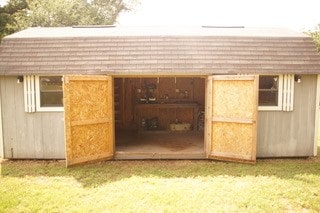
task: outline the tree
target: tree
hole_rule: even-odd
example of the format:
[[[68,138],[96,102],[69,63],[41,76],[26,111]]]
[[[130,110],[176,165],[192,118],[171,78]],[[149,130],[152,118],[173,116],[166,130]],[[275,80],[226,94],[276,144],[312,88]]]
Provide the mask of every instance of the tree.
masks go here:
[[[16,18],[17,14],[23,13],[23,10],[27,8],[27,4],[26,0],[10,0],[5,6],[1,7],[0,8],[0,40],[5,36],[14,32],[20,29],[19,25]]]
[[[320,31],[317,31],[313,32],[309,32],[309,34],[313,39],[316,45],[318,52],[320,52]]]
[[[6,11],[4,8],[0,7],[0,39],[4,36],[11,33],[9,31],[6,26],[6,25],[12,21],[10,16]]]
[[[315,42],[318,52],[320,52],[320,23],[315,31],[309,31],[305,33],[309,35],[312,37],[314,42]]]
[[[21,21],[23,21],[26,26],[24,27],[35,27],[39,26],[44,27],[54,27],[69,26],[81,24],[92,24],[90,19],[89,14],[88,4],[83,0],[49,0],[51,1],[45,0],[28,0],[28,4],[29,8],[27,8],[27,15],[21,17]]]
[[[4,36],[22,29],[29,27],[35,27],[39,26],[44,27],[58,27],[78,25],[109,25],[114,24],[120,12],[131,9],[136,4],[137,0],[127,0],[125,4],[124,0],[49,0],[9,0],[8,4],[4,7],[0,7],[0,39]]]
[[[95,23],[104,24],[114,24],[118,16],[121,11],[130,10],[130,8],[121,0],[95,0],[91,1],[91,3],[92,7],[91,14],[92,17],[95,17],[94,20]]]

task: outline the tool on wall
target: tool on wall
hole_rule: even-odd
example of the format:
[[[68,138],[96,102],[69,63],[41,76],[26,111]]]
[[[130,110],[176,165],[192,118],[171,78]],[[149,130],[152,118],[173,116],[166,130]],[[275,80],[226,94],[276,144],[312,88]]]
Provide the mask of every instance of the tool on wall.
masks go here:
[[[136,90],[140,97],[139,100],[142,103],[155,103],[156,101],[155,92],[157,87],[156,84],[152,83],[148,84],[144,83],[146,84],[141,88],[143,89],[138,89]]]

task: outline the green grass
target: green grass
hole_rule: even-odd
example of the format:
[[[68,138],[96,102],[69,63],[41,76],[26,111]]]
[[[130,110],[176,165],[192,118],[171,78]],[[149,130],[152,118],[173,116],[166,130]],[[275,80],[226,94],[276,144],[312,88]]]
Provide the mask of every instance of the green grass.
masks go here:
[[[225,212],[256,212],[303,211],[320,212],[320,157],[303,159],[272,159],[258,160],[257,165],[250,165],[212,161],[111,161],[67,169],[65,167],[64,162],[50,161],[5,161],[1,163],[0,190],[0,212]]]

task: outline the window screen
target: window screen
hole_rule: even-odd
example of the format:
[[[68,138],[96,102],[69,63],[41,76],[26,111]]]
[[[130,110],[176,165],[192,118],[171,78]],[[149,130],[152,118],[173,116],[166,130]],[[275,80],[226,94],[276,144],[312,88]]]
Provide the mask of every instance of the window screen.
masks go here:
[[[63,105],[63,98],[62,81],[62,77],[60,76],[41,76],[39,77],[40,95],[40,107],[62,107]]]
[[[278,106],[279,92],[279,76],[277,75],[269,75],[267,76],[259,76],[259,106]]]

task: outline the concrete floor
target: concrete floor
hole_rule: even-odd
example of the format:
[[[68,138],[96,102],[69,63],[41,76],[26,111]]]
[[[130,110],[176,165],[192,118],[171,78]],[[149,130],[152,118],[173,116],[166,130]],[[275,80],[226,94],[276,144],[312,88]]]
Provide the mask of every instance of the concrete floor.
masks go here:
[[[180,132],[158,131],[146,131],[137,133],[133,131],[116,131],[116,151],[115,158],[118,159],[205,159],[204,144],[204,138],[203,133],[190,131],[191,132]]]

